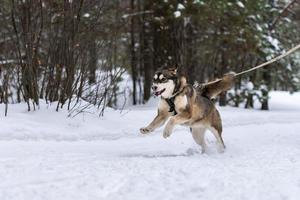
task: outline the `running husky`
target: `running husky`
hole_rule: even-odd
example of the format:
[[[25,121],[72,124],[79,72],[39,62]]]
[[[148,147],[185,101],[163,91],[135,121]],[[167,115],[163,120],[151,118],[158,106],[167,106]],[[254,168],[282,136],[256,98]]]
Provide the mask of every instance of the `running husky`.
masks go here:
[[[191,128],[192,135],[196,143],[200,145],[202,149],[202,153],[204,153],[206,148],[205,139],[205,133],[206,129],[210,130],[213,133],[217,140],[219,153],[225,151],[225,145],[222,138],[222,124],[219,112],[217,110],[212,101],[218,94],[231,88],[234,82],[235,73],[232,72],[224,75],[223,78],[216,82],[209,84],[203,85],[200,87],[194,87],[188,84],[186,78],[178,74],[176,68],[171,68],[165,69],[161,68],[156,71],[153,80],[152,90],[156,96],[161,96],[161,97],[158,107],[158,114],[148,126],[140,129],[141,134],[145,134],[153,131],[157,128],[161,126],[170,118],[163,131],[163,137],[166,138],[170,136],[175,125],[185,125]]]

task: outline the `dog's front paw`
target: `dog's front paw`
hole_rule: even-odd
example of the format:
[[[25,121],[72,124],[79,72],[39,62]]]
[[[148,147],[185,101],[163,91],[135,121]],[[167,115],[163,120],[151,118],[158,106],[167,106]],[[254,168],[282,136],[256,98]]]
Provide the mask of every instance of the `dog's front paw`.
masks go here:
[[[151,132],[151,129],[150,129],[146,127],[142,128],[140,128],[140,133],[142,134],[146,134]]]
[[[170,129],[166,128],[165,128],[163,132],[163,137],[166,138],[167,138],[171,135],[172,131]]]

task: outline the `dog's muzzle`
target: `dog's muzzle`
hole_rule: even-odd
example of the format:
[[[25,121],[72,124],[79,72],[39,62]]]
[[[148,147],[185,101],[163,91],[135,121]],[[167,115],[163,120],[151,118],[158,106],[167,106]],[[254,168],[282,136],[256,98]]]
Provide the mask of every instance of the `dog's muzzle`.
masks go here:
[[[159,91],[154,91],[154,95],[157,96],[161,95],[166,89],[163,89]]]

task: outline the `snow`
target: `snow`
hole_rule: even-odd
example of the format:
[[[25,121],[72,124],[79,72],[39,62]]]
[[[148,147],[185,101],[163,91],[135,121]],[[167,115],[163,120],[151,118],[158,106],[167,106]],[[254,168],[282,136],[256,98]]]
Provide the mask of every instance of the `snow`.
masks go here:
[[[258,24],[256,24],[256,29],[260,32],[264,31],[263,30],[262,27]]]
[[[12,63],[16,63],[16,61],[14,60],[0,60],[0,65],[11,64]]]
[[[214,139],[211,134],[207,134],[208,150],[206,154],[200,154],[200,148],[194,142],[187,128],[183,127],[176,127],[172,136],[166,140],[162,138],[162,128],[149,135],[140,135],[138,129],[148,123],[155,116],[157,99],[153,99],[145,105],[141,106],[130,107],[123,111],[108,109],[102,119],[95,114],[83,113],[74,118],[67,118],[68,112],[64,110],[55,113],[55,104],[49,105],[42,101],[40,110],[33,112],[27,112],[24,104],[9,105],[9,116],[4,118],[4,105],[0,103],[0,175],[1,179],[0,188],[0,200],[69,200],[79,199],[83,200],[148,199],[213,199],[237,200],[242,199],[261,200],[298,199],[300,192],[300,139],[299,135],[300,123],[300,93],[272,92],[270,102],[270,111],[250,110],[229,107],[219,108],[223,121],[224,129],[223,136],[227,147],[225,153],[221,154],[217,153]]]
[[[179,3],[177,6],[178,11],[179,10],[181,10],[185,9],[185,6],[183,4]]]
[[[181,12],[179,11],[175,11],[174,14],[175,17],[177,18],[181,16]]]
[[[240,8],[245,8],[244,4],[240,1],[238,1],[237,4]]]
[[[256,20],[256,17],[254,15],[250,15],[246,18],[248,18],[252,20]]]
[[[83,16],[87,18],[91,17],[90,16],[90,14],[89,13],[85,13]]]
[[[197,4],[204,5],[206,3],[202,0],[194,0],[193,3],[193,4]]]
[[[270,36],[267,36],[266,38],[275,49],[276,50],[280,50],[280,46],[279,48],[280,44],[279,40]]]
[[[251,91],[252,90],[254,89],[254,84],[250,81],[248,81],[245,86],[246,89]]]

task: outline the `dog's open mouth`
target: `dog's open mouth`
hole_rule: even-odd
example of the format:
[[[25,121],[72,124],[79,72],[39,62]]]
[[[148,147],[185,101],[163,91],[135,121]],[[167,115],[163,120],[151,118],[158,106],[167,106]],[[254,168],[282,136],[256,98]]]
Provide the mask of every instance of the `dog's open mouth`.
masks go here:
[[[159,91],[155,91],[154,94],[154,95],[158,96],[162,94],[166,89],[163,89]]]

